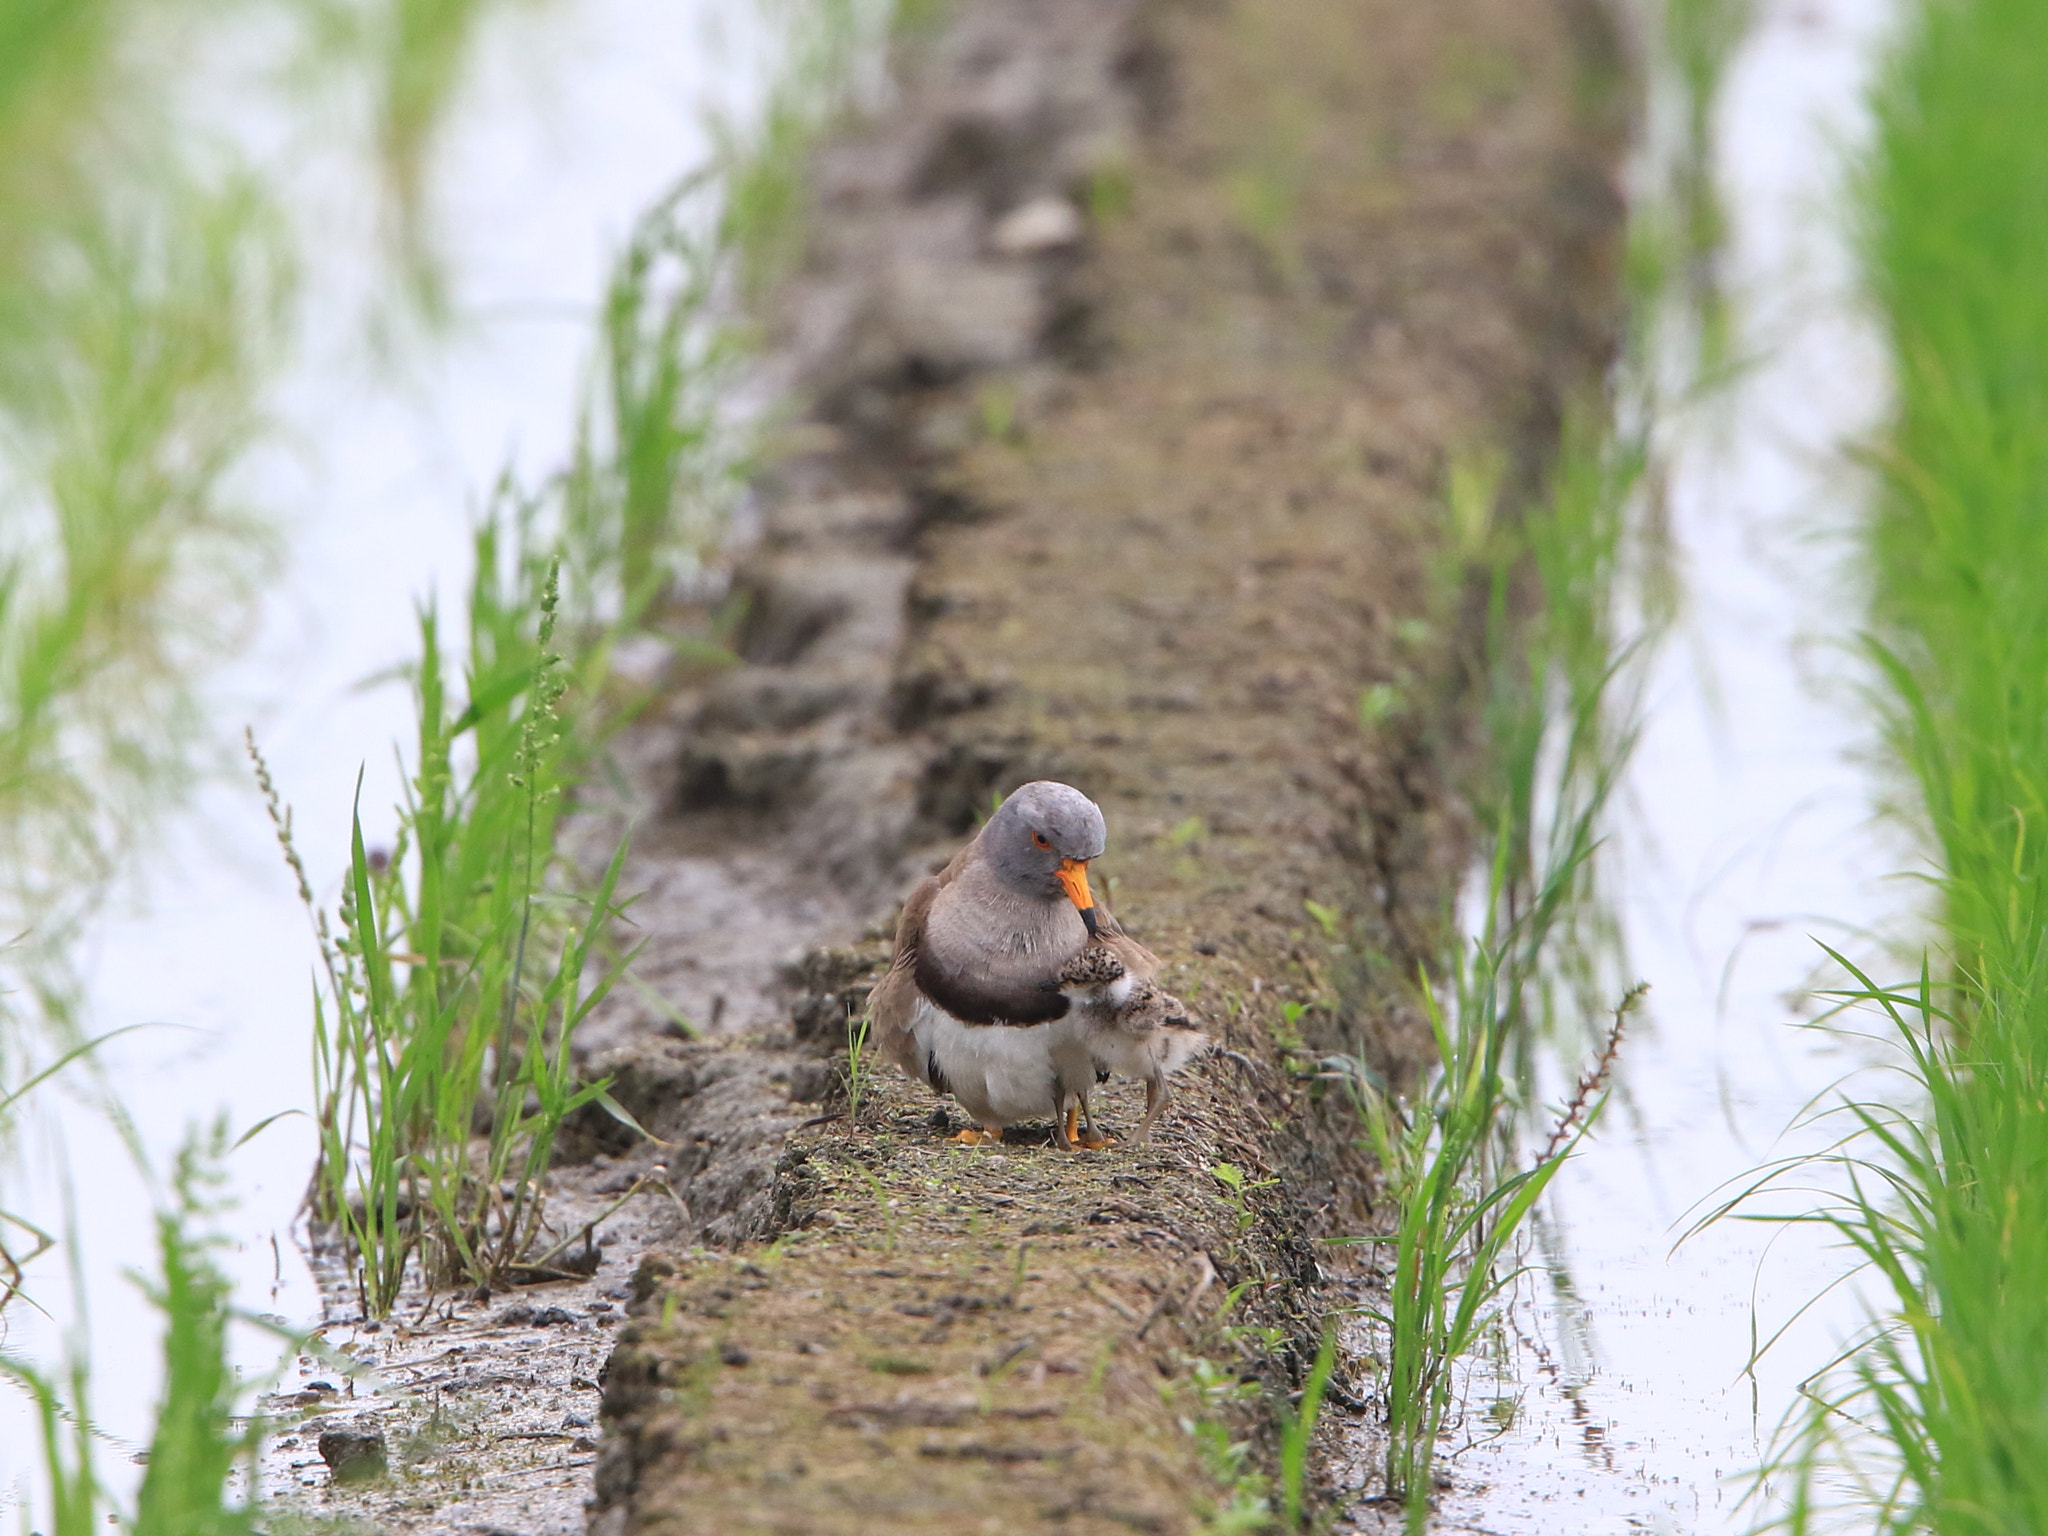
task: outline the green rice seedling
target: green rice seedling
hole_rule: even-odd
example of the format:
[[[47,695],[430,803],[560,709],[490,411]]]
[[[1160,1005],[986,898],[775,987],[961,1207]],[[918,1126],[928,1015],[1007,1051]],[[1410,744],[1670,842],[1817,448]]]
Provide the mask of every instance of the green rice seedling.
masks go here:
[[[769,7],[783,34],[783,58],[758,115],[745,129],[718,121],[714,159],[642,214],[608,281],[589,400],[581,417],[572,464],[558,483],[574,620],[589,629],[632,626],[673,580],[693,580],[722,531],[725,511],[750,452],[724,407],[747,340],[745,317],[789,270],[800,240],[809,158],[821,134],[849,108],[885,51],[893,23],[916,30],[915,5],[876,0],[801,0]]]
[[[234,640],[268,545],[260,525],[228,506],[223,482],[257,431],[252,391],[268,360],[260,316],[271,316],[288,279],[267,263],[261,200],[246,187],[189,188],[150,217],[80,216],[42,241],[44,267],[10,287],[0,270],[0,476],[10,496],[10,521],[0,540],[0,869],[0,921],[16,939],[1,957],[10,1011],[39,1017],[63,1039],[68,1029],[68,945],[130,847],[189,778],[200,723],[190,681]],[[0,1060],[13,1049],[0,1023]]]
[[[126,1525],[140,1536],[224,1536],[256,1529],[255,1468],[264,1422],[244,1411],[253,1385],[242,1380],[228,1355],[230,1326],[251,1321],[231,1309],[230,1283],[216,1261],[225,1239],[209,1229],[217,1217],[221,1162],[228,1149],[224,1123],[217,1123],[209,1134],[188,1137],[173,1169],[168,1202],[156,1215],[157,1274],[131,1277],[163,1319],[162,1372],[155,1422],[133,1513],[116,1511],[96,1469],[89,1377],[83,1348],[72,1346],[60,1376],[0,1352],[0,1374],[33,1400],[48,1509],[23,1515],[48,1536],[95,1536],[110,1524]]]
[[[1790,1530],[1831,1526],[1956,1533],[2038,1530],[2048,1523],[2048,1424],[2033,1364],[2048,1347],[2048,1306],[2037,1280],[2048,1254],[2048,1138],[2040,1108],[2048,1099],[2048,516],[2048,121],[2039,82],[2048,67],[2048,12],[2023,0],[1940,0],[1915,11],[1876,90],[1877,137],[1860,181],[1866,269],[1895,364],[1894,422],[1873,459],[1884,475],[1867,540],[1874,700],[1934,865],[1938,946],[1917,987],[1881,988],[1858,970],[1847,1000],[1880,1012],[1902,1053],[1913,1113],[1853,1103],[1846,1110],[1855,1134],[1837,1155],[1851,1194],[1821,1216],[1872,1265],[1884,1298],[1863,1345],[1814,1387],[1818,1406],[1792,1429]]]
[[[574,620],[592,631],[635,624],[672,580],[693,580],[722,532],[725,511],[749,456],[748,445],[724,409],[736,366],[747,350],[746,316],[788,272],[800,242],[810,156],[821,135],[858,100],[893,31],[920,29],[921,7],[906,0],[797,0],[769,8],[783,35],[783,58],[759,113],[745,129],[718,121],[714,159],[644,213],[608,279],[589,401],[581,417],[572,464],[558,483]]]
[[[1484,601],[1478,669],[1484,683],[1479,715],[1488,750],[1460,787],[1479,824],[1488,883],[1477,943],[1499,956],[1488,994],[1508,1013],[1503,1028],[1516,1106],[1527,1108],[1541,1052],[1555,1044],[1573,1053],[1600,1045],[1599,1018],[1625,967],[1618,931],[1600,891],[1598,852],[1608,806],[1635,745],[1647,663],[1670,615],[1666,609],[1642,606],[1633,635],[1622,634],[1623,597],[1636,561],[1630,516],[1647,462],[1640,439],[1604,440],[1588,415],[1571,417],[1546,498],[1511,519],[1501,513],[1504,464],[1483,454],[1453,461],[1447,491],[1450,531],[1435,598],[1448,630],[1452,605]],[[1557,1040],[1561,1020],[1587,1020],[1584,1041]]]
[[[0,932],[21,936],[0,953],[0,1076],[31,1056],[30,1025],[75,1043],[72,944],[125,855],[190,781],[204,736],[192,685],[238,639],[269,550],[268,530],[230,492],[234,469],[265,426],[258,393],[277,357],[294,277],[289,245],[271,197],[225,145],[180,132],[181,65],[207,35],[220,10],[173,0],[0,0],[0,487],[9,508],[0,544]]]
[[[720,242],[715,217],[702,206],[719,184],[699,172],[643,214],[609,278],[603,308],[593,394],[579,424],[573,464],[559,486],[572,588],[571,611],[587,627],[635,622],[669,579],[694,577],[720,532],[739,457],[721,410],[740,353],[738,333],[716,307],[728,288],[729,252]]]
[[[1502,1065],[1515,1011],[1502,979],[1509,948],[1475,945],[1455,981],[1457,1007],[1450,1017],[1425,990],[1441,1063],[1415,1106],[1405,1106],[1357,1078],[1367,1131],[1399,1214],[1394,1234],[1373,1240],[1393,1250],[1386,1306],[1366,1313],[1388,1333],[1388,1366],[1381,1391],[1388,1419],[1384,1479],[1387,1496],[1404,1502],[1411,1533],[1426,1528],[1436,1448],[1453,1406],[1456,1361],[1472,1352],[1494,1325],[1499,1297],[1521,1271],[1507,1266],[1522,1227],[1552,1179],[1600,1111],[1626,1018],[1641,989],[1630,992],[1615,1011],[1605,1047],[1556,1121],[1546,1144],[1522,1167],[1511,1167],[1498,1135],[1513,1095]]]
[[[1714,156],[1714,112],[1723,77],[1754,20],[1754,0],[1663,0],[1660,63],[1675,85],[1677,133],[1665,166],[1669,184],[1658,201],[1658,216],[1647,224],[1645,233],[1668,243],[1665,260],[1676,266],[1682,279],[1682,293],[1697,332],[1701,366],[1712,373],[1724,362],[1730,343],[1730,317],[1719,275],[1719,258],[1728,238],[1728,220],[1720,198]]]
[[[349,118],[366,126],[365,156],[381,192],[378,209],[390,272],[410,318],[441,326],[450,318],[445,274],[432,225],[432,161],[467,78],[487,23],[511,0],[270,0],[294,28],[296,38],[282,82],[290,99],[303,110],[331,107],[339,96]]]
[[[718,230],[718,245],[733,255],[741,302],[753,307],[788,273],[797,258],[808,197],[809,158],[821,136],[861,96],[863,82],[874,78],[870,62],[881,62],[899,18],[911,29],[923,24],[931,0],[778,0],[768,11],[781,13],[783,59],[757,115],[743,128],[727,121],[716,124],[720,148],[714,164],[724,192]]]

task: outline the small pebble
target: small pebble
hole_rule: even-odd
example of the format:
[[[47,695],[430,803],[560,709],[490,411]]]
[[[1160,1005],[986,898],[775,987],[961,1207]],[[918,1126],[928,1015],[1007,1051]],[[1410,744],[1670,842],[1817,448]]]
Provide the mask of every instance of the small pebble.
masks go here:
[[[751,1357],[748,1351],[736,1343],[728,1341],[720,1346],[720,1358],[724,1364],[734,1367],[742,1367],[749,1364]]]

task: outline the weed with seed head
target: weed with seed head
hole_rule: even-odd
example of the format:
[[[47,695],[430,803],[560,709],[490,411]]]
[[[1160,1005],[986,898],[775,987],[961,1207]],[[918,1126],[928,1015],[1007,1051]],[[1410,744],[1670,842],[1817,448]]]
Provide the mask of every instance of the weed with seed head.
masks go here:
[[[1386,1331],[1388,1362],[1382,1391],[1388,1417],[1384,1477],[1388,1496],[1406,1501],[1410,1531],[1419,1535],[1427,1521],[1437,1444],[1452,1408],[1455,1362],[1472,1352],[1493,1325],[1499,1297],[1520,1271],[1508,1263],[1519,1235],[1551,1180],[1589,1127],[1603,1100],[1627,1015],[1642,991],[1633,988],[1616,1009],[1596,1064],[1563,1109],[1541,1151],[1520,1167],[1513,1151],[1516,1091],[1506,1068],[1508,1049],[1523,1020],[1517,971],[1530,951],[1512,930],[1497,941],[1472,944],[1451,974],[1452,1007],[1447,1011],[1428,982],[1422,990],[1439,1058],[1414,1105],[1398,1101],[1361,1071],[1350,1074],[1368,1133],[1398,1215],[1394,1234],[1371,1240],[1392,1250],[1386,1306],[1366,1313]],[[1536,921],[1546,904],[1538,900],[1523,921]]]

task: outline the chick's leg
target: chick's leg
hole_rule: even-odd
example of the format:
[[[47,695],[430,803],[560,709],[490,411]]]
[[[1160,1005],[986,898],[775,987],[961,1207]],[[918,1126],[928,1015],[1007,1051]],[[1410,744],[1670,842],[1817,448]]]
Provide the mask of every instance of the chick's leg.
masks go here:
[[[1163,1110],[1169,1097],[1169,1089],[1165,1076],[1161,1075],[1146,1079],[1146,1111],[1132,1138],[1133,1145],[1141,1145],[1148,1139],[1152,1125]]]
[[[1092,1105],[1088,1095],[1084,1092],[1079,1098],[1079,1109],[1082,1120],[1082,1132],[1079,1139],[1079,1145],[1086,1150],[1101,1150],[1112,1145],[1112,1138],[1098,1131],[1092,1117]],[[1070,1122],[1070,1136],[1073,1131]]]

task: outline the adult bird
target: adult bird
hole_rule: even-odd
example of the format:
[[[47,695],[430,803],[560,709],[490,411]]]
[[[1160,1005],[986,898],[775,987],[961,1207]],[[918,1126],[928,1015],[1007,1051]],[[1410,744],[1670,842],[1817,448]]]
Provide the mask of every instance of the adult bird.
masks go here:
[[[1100,809],[1076,788],[1052,781],[1034,781],[1014,791],[948,865],[919,885],[901,916],[893,966],[871,997],[870,1039],[899,1068],[959,1102],[975,1123],[957,1135],[965,1144],[1000,1138],[1004,1126],[1050,1115],[1061,1147],[1074,1147],[1074,1116],[1061,1111],[1084,1102],[1097,1070],[1089,1042],[1090,1012],[1062,990],[1061,970],[1099,935],[1122,935],[1091,894],[1086,867],[1106,847],[1105,823]]]

